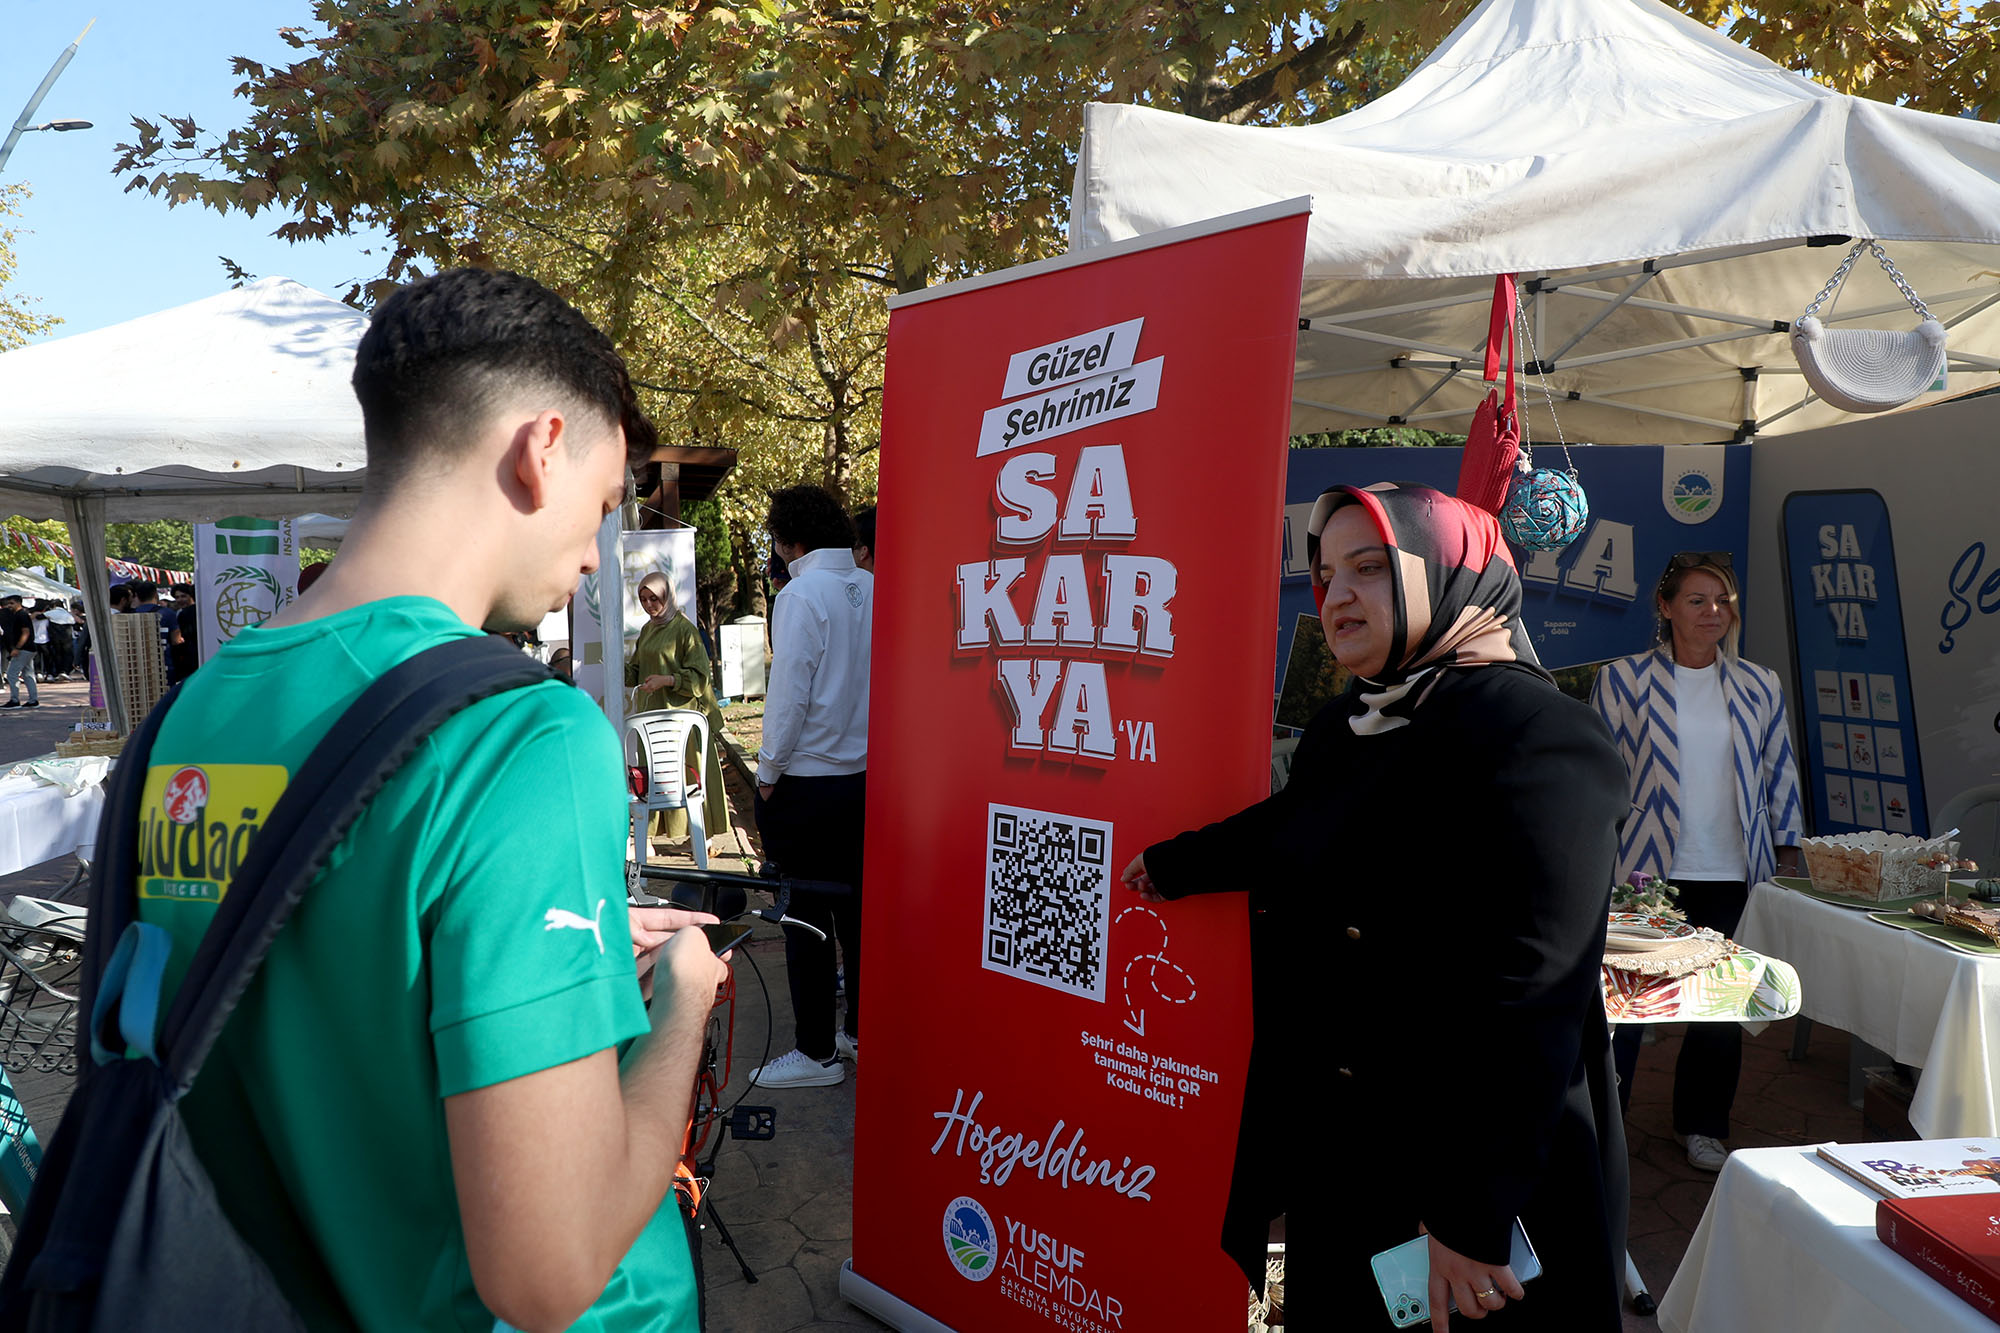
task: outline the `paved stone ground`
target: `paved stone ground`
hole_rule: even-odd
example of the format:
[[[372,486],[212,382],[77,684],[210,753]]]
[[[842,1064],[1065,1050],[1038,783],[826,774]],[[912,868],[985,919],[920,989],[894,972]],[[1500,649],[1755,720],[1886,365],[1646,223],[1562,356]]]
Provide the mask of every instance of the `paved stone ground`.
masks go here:
[[[1671,1102],[1673,1071],[1684,1027],[1667,1026],[1657,1044],[1643,1047],[1627,1123],[1632,1189],[1629,1251],[1656,1300],[1665,1292],[1707,1204],[1716,1177],[1688,1166],[1684,1150],[1672,1137]],[[1797,1021],[1784,1021],[1745,1041],[1743,1072],[1733,1110],[1731,1147],[1760,1147],[1860,1140],[1863,1115],[1847,1104],[1848,1037],[1825,1026],[1814,1026],[1805,1060],[1787,1060]],[[1655,1330],[1656,1320],[1627,1312],[1624,1323],[1627,1333]]]
[[[722,1142],[707,1200],[735,1241],[757,1281],[749,1282],[712,1221],[705,1227],[703,1253],[709,1333],[790,1333],[794,1330],[880,1328],[885,1326],[848,1304],[838,1293],[838,1270],[850,1254],[856,1068],[850,1065],[845,1083],[829,1088],[750,1090],[746,1104],[775,1106],[777,1136],[768,1142]],[[749,1073],[767,1057],[774,1058],[793,1047],[783,943],[778,927],[760,924],[756,938],[735,959],[734,1054],[722,1104],[726,1108],[743,1097]],[[747,770],[738,755],[725,762],[727,787],[741,843],[754,841],[753,805]],[[750,861],[711,856],[712,869],[747,870]]]
[[[836,1087],[752,1092],[749,1102],[776,1106],[778,1134],[771,1142],[723,1143],[708,1196],[758,1279],[747,1282],[713,1224],[704,1233],[704,1261],[711,1333],[771,1333],[883,1326],[838,1296],[838,1271],[851,1252],[854,1092],[859,1072],[850,1068],[848,1081]],[[1690,1168],[1670,1132],[1670,1094],[1681,1029],[1669,1027],[1643,1052],[1627,1129],[1632,1161],[1631,1253],[1656,1297],[1663,1294],[1702,1214],[1716,1178]],[[1746,1041],[1743,1078],[1736,1101],[1734,1147],[1800,1144],[1862,1137],[1861,1113],[1847,1105],[1847,1041],[1845,1033],[1815,1027],[1805,1060],[1787,1061],[1795,1024],[1785,1021]],[[774,1056],[792,1046],[783,949],[776,927],[763,926],[738,958],[732,1078],[724,1093],[725,1107],[741,1096],[747,1075],[763,1058],[767,1026]],[[0,762],[10,763],[46,751],[81,713],[81,685],[45,686],[41,710],[0,710]],[[46,1137],[68,1096],[66,1079],[22,1074],[15,1082],[34,1124]],[[54,863],[0,881],[0,901],[22,891],[51,897],[73,866]],[[740,769],[732,763],[726,777],[739,828],[752,840],[750,790]],[[1627,1333],[1645,1333],[1658,1327],[1652,1318],[1626,1314]],[[748,856],[712,856],[717,869],[747,870]],[[684,851],[661,859],[687,864]]]

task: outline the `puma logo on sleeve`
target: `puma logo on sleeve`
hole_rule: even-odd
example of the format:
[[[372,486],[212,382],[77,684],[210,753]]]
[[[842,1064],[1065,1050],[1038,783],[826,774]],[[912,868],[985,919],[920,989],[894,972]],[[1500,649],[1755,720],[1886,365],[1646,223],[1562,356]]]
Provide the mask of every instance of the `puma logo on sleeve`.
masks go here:
[[[592,917],[586,918],[562,908],[549,908],[545,914],[545,931],[572,929],[589,931],[595,940],[601,956],[604,952],[599,921],[606,900],[600,897]]]

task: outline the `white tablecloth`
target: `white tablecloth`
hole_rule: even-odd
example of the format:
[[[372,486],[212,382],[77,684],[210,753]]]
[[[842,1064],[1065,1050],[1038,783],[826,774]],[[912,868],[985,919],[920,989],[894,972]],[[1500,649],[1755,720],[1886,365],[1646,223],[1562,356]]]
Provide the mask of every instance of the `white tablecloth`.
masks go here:
[[[1658,1308],[1658,1324],[1666,1333],[1806,1333],[1945,1333],[1949,1330],[1993,1330],[1991,1321],[1874,1236],[1875,1194],[1817,1158],[1811,1146],[1738,1150],[1730,1155],[1680,1267]]]
[[[1918,1133],[1927,1138],[2000,1135],[2000,959],[1966,955],[1912,932],[1881,925],[1861,911],[1837,907],[1767,882],[1755,885],[1735,937],[1747,947],[1785,958],[1799,974],[1805,1017],[1846,1031],[1904,1063],[1923,1068],[1909,1116]]]
[[[102,786],[90,786],[74,797],[65,797],[60,788],[23,777],[0,777],[0,875],[8,874],[93,847],[105,800]]]

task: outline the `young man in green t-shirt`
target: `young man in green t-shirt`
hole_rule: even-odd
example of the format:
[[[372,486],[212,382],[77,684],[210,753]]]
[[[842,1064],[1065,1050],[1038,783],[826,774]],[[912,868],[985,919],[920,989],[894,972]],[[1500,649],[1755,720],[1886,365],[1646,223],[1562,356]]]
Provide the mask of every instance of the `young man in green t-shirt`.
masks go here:
[[[625,907],[625,798],[620,742],[584,693],[556,680],[475,703],[441,727],[372,802],[279,936],[184,1105],[190,1135],[228,1214],[314,1329],[693,1329],[699,1293],[672,1186],[706,1017],[724,972],[690,913]],[[532,627],[596,566],[595,532],[624,496],[628,464],[655,441],[610,341],[552,293],[517,275],[459,270],[405,286],[378,309],[358,351],[353,383],[365,417],[368,463],[363,499],[337,561],[297,603],[225,646],[181,689],[152,750],[142,811],[141,917],[173,933],[169,985],[178,983],[247,843],[312,748],[362,689],[405,658],[452,637]]]

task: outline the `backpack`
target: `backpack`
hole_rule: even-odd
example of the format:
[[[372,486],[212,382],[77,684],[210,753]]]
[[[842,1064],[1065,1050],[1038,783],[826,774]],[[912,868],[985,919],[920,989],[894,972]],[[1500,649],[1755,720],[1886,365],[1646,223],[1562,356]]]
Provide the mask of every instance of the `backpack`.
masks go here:
[[[495,638],[456,638],[404,661],[365,689],[303,763],[254,840],[163,1017],[159,993],[170,942],[165,930],[137,921],[137,826],[152,743],[178,689],[158,704],[125,748],[108,787],[82,971],[78,1023],[88,1022],[90,1052],[30,1196],[0,1288],[0,1333],[69,1333],[138,1327],[165,1333],[220,1329],[248,1333],[305,1328],[261,1258],[231,1225],[189,1141],[179,1106],[280,929],[316,875],[376,793],[439,725],[466,706],[506,690],[552,679],[546,668]]]

